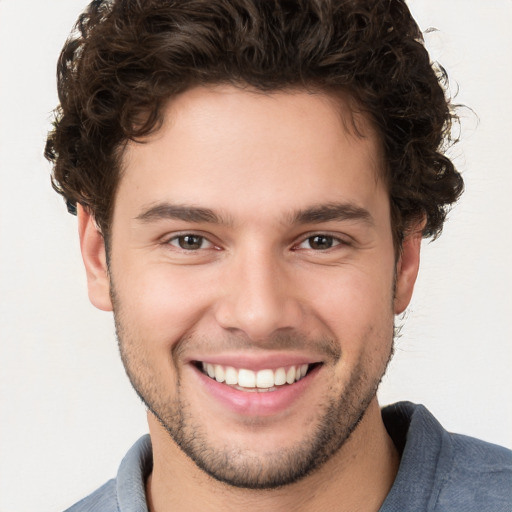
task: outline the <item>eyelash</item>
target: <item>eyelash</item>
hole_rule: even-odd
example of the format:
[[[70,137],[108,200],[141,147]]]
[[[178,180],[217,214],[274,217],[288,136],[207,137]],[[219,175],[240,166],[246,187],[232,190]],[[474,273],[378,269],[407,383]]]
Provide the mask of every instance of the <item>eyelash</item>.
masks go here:
[[[326,233],[316,233],[303,238],[301,242],[293,246],[293,250],[300,249],[302,244],[309,242],[309,247],[305,250],[312,250],[316,252],[325,252],[335,248],[339,246],[346,246],[351,245],[345,240],[330,234]],[[319,248],[315,249],[310,245],[314,239],[322,239],[327,242],[329,246],[325,248]]]
[[[186,252],[195,252],[201,249],[210,249],[216,247],[208,238],[202,235],[194,233],[184,233],[175,235],[166,241],[166,244],[174,247],[179,250]],[[200,239],[200,247],[194,249],[182,247],[179,241],[187,238],[188,237],[193,238]],[[208,247],[201,247],[204,243],[208,244]],[[174,241],[177,244],[173,244]]]
[[[205,236],[197,233],[189,232],[191,233],[185,233],[177,234],[165,241],[165,244],[173,247],[179,250],[189,253],[195,252],[206,249],[218,249],[218,247]],[[327,233],[314,233],[304,238],[298,243],[293,245],[292,249],[293,251],[300,250],[302,245],[309,242],[309,247],[305,247],[302,249],[311,250],[317,252],[326,252],[339,246],[347,246],[351,245],[348,241]],[[183,247],[180,241],[189,237],[194,238],[199,241],[198,242],[199,247],[191,248]],[[315,238],[318,239],[323,239],[328,246],[324,248],[315,248],[311,246],[312,243]],[[207,243],[207,247],[202,246]],[[316,243],[322,243],[321,240]]]

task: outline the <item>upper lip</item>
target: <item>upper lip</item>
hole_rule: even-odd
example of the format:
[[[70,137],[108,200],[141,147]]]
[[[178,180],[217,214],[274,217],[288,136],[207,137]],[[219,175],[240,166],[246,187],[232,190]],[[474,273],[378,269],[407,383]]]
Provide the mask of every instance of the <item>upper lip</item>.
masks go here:
[[[230,366],[239,369],[246,369],[256,371],[264,369],[277,369],[283,367],[295,366],[299,365],[319,363],[324,362],[319,358],[311,355],[287,353],[269,353],[261,355],[256,355],[248,353],[236,353],[232,354],[199,355],[187,358],[187,363],[205,362],[203,363],[217,364],[223,366]]]

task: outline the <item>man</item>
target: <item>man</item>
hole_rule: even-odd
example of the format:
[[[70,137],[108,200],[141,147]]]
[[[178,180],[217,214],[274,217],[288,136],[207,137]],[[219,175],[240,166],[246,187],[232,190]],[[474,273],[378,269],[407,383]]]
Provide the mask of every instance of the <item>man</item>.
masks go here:
[[[69,510],[78,511],[262,510],[511,510],[512,456],[508,450],[445,432],[425,408],[404,403],[380,410],[375,394],[392,353],[394,320],[409,304],[418,270],[421,238],[439,235],[448,207],[458,199],[463,187],[460,175],[442,151],[450,144],[450,126],[455,117],[442,89],[443,71],[432,68],[418,28],[404,3],[397,0],[268,2],[252,0],[109,2],[96,0],[79,20],[79,33],[65,44],[59,66],[60,109],[47,146],[47,156],[54,164],[54,185],[77,215],[91,302],[100,309],[114,311],[121,356],[131,383],[148,408],[149,433],[128,452],[115,479]]]

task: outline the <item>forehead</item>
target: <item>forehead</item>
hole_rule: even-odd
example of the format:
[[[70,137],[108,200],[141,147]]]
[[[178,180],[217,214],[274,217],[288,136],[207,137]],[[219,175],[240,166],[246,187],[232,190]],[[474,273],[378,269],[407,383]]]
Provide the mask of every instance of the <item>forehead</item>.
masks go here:
[[[379,140],[370,122],[362,114],[354,113],[347,98],[300,90],[266,93],[226,86],[194,88],[169,101],[164,110],[164,122],[161,128],[142,143],[128,142],[122,158],[122,174],[116,199],[126,199],[140,205],[161,201],[194,204],[214,209],[243,206],[261,209],[257,206],[272,200],[272,208],[293,210],[297,202],[318,204],[350,200],[354,202],[354,190],[361,196],[355,202],[368,200],[377,188],[383,188],[381,181],[381,152]]]

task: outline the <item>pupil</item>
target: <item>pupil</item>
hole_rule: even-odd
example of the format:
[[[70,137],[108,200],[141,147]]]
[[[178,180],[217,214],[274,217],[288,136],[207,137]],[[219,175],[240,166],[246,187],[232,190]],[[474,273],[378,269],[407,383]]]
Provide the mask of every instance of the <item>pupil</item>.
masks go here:
[[[314,249],[323,249],[323,250],[331,248],[333,244],[333,240],[332,237],[328,236],[321,235],[317,235],[315,236],[310,238],[310,246]]]
[[[186,235],[179,238],[179,244],[181,248],[189,250],[192,249],[199,249],[201,246],[202,241],[202,237],[195,235]]]

